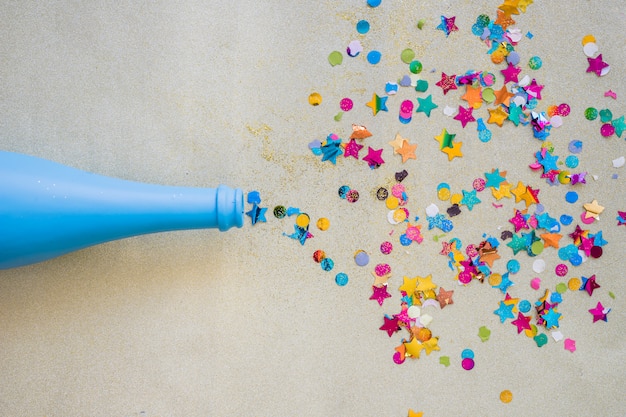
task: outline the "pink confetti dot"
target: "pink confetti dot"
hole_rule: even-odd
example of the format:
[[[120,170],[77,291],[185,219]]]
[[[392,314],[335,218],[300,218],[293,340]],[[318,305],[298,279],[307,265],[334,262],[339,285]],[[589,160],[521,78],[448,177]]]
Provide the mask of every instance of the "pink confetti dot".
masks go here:
[[[463,369],[468,370],[468,371],[472,369],[473,369],[475,364],[473,359],[471,358],[464,358],[462,361],[462,365]]]
[[[346,111],[346,112],[351,110],[353,107],[353,101],[349,98],[343,98],[340,102],[340,106],[341,110]]]
[[[386,241],[381,244],[380,249],[381,253],[385,254],[389,254],[392,252],[393,248],[392,242]]]
[[[586,216],[586,212],[583,212],[581,215],[581,221],[585,224],[590,224],[594,222],[595,220],[595,218],[593,217],[588,217]]]
[[[484,190],[485,188],[486,181],[482,178],[477,178],[473,181],[473,185],[472,183],[474,189],[479,192]]]
[[[609,137],[611,136],[615,133],[615,129],[613,125],[609,123],[606,123],[602,125],[600,131],[603,137]]]
[[[377,264],[374,271],[377,276],[381,277],[391,272],[391,267],[387,264]]]
[[[558,264],[555,268],[555,272],[557,276],[561,277],[565,276],[568,272],[568,268],[567,265],[563,264]]]
[[[392,195],[397,198],[401,198],[406,189],[405,190],[405,186],[401,184],[395,184],[392,188]]]
[[[460,272],[458,276],[459,282],[463,284],[468,284],[472,279],[471,273],[468,271],[462,271],[464,272]]]
[[[532,289],[537,290],[540,288],[541,283],[541,279],[539,278],[533,278],[530,283]]]
[[[393,359],[394,363],[398,364],[402,364],[405,360],[402,356],[400,352],[395,352],[393,356]]]
[[[476,257],[478,254],[478,252],[475,245],[473,244],[468,244],[466,248],[466,254],[470,257]]]
[[[563,103],[558,106],[558,114],[565,117],[569,115],[571,110],[569,105],[567,103]]]
[[[347,192],[346,197],[347,201],[351,203],[357,202],[359,198],[359,194],[357,190],[352,190],[352,189]]]
[[[576,344],[575,340],[567,338],[567,339],[564,340],[564,349],[569,351],[573,353],[576,349]]]

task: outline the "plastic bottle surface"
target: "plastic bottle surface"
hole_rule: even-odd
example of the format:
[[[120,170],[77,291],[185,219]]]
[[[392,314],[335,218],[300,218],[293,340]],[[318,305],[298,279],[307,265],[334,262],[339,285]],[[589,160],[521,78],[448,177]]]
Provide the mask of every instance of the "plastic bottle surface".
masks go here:
[[[243,193],[241,189],[234,189],[221,185],[217,188],[179,187],[149,184],[118,179],[90,173],[43,159],[16,153],[0,151],[0,270],[17,267],[47,260],[77,250],[108,241],[150,233],[179,230],[213,228],[225,231],[234,226],[242,227],[244,214]]]

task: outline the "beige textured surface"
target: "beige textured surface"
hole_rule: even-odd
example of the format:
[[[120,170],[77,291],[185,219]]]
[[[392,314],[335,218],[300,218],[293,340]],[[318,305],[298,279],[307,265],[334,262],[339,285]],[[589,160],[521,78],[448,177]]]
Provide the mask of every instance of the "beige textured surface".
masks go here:
[[[622,0],[557,2],[537,1],[517,18],[519,29],[535,34],[518,45],[524,70],[545,86],[540,109],[567,101],[573,112],[549,138],[562,158],[572,138],[584,141],[580,168],[598,177],[579,189],[580,202],[569,206],[563,199],[568,187],[550,187],[527,167],[539,145],[527,127],[488,125],[495,135],[490,143],[478,142],[474,123],[465,128],[442,114],[442,107],[462,104],[459,91],[444,96],[435,84],[442,72],[457,74],[470,69],[498,71],[470,29],[478,13],[494,17],[498,1],[384,1],[378,9],[368,9],[363,1],[213,1],[159,2],[124,5],[93,1],[3,2],[0,11],[0,149],[36,155],[97,173],[145,182],[211,187],[221,183],[261,192],[263,206],[288,205],[331,220],[331,228],[303,246],[281,234],[292,231],[292,219],[277,220],[268,213],[268,223],[227,232],[195,231],[146,236],[104,244],[37,265],[0,272],[0,416],[405,416],[410,408],[430,416],[624,415],[626,341],[623,263],[626,228],[615,227],[616,210],[626,210],[623,170],[613,169],[611,160],[626,153],[625,139],[599,137],[599,123],[584,120],[585,107],[610,108],[616,116],[626,113],[624,9]],[[470,189],[472,180],[495,167],[508,171],[507,180],[540,187],[542,203],[554,218],[565,212],[579,217],[582,203],[596,199],[607,208],[600,221],[588,227],[593,233],[601,229],[609,243],[602,258],[571,269],[569,276],[596,274],[602,287],[593,296],[567,293],[560,310],[562,334],[577,341],[573,355],[552,339],[542,349],[493,314],[502,294],[479,283],[457,288],[432,232],[425,232],[425,241],[384,258],[376,249],[393,228],[386,220],[386,210],[370,194],[403,167],[411,173],[406,181],[412,211],[423,218],[425,207],[436,200],[436,184],[446,180],[456,192]],[[401,338],[379,331],[383,313],[398,313],[401,276],[431,275],[437,285],[455,289],[454,306],[433,311],[432,333],[440,337],[441,351],[397,366],[390,359]],[[416,99],[407,90],[389,100],[389,112],[373,117],[364,103],[407,70],[398,57],[406,46],[415,49],[438,108],[429,120],[419,113],[408,126],[398,123],[397,112],[401,98]],[[347,138],[352,123],[365,124],[374,135],[367,143],[383,150],[386,165],[370,171],[363,162],[341,159],[336,166],[321,162],[306,149],[309,142],[333,132]],[[478,244],[484,232],[498,236],[516,206],[508,200],[499,211],[492,206],[493,197],[484,194],[483,203],[455,218],[451,237]],[[359,269],[351,259],[355,249],[367,249],[374,263],[389,261],[394,269],[389,298],[381,308],[371,300],[371,269]],[[362,56],[333,69],[326,56],[356,39],[384,53],[382,63],[371,67]],[[613,71],[603,79],[584,72],[588,66],[579,41],[590,32]],[[444,127],[458,136],[465,157],[449,162],[432,138]],[[398,132],[418,144],[419,158],[403,165],[387,144]],[[521,270],[511,294],[534,301],[538,294],[530,289],[532,259],[520,253]],[[551,271],[558,262],[555,250],[543,252],[548,268],[541,276],[545,287],[553,288],[559,280]],[[315,249],[323,249],[336,261],[333,273],[325,273],[310,258]],[[361,192],[361,200],[352,206],[335,196],[337,188],[345,183]],[[455,16],[459,31],[446,36],[434,29],[440,15]],[[607,322],[593,323],[589,310],[599,301],[613,309]],[[460,352],[472,347],[477,365],[470,373],[460,369]],[[339,99],[349,96],[356,107],[335,123]],[[357,35],[353,27],[361,18],[369,20],[373,29],[365,36]],[[524,65],[532,54],[543,58],[543,67],[533,73]],[[349,273],[350,283],[342,289],[332,279],[337,271]],[[313,108],[306,100],[313,90],[323,95],[323,105]],[[482,344],[476,333],[483,324],[492,330],[491,340]],[[503,272],[511,251],[504,247],[496,270]],[[514,401],[502,405],[498,393],[511,389]],[[451,367],[439,365],[441,355],[450,356]],[[617,101],[602,96],[609,88],[617,93]],[[419,18],[427,19],[422,32],[414,27]],[[474,116],[489,117],[484,105]]]

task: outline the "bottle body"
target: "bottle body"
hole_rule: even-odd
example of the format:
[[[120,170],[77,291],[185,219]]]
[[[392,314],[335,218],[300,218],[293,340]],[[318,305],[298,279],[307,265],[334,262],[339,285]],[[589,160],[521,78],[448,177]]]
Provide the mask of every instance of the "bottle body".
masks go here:
[[[90,173],[39,158],[13,153],[0,151],[0,270],[43,261],[73,251],[104,242],[143,234],[167,231],[206,228],[217,228],[223,232],[234,226],[243,227],[243,191],[221,185],[217,188],[175,187],[134,182]]]

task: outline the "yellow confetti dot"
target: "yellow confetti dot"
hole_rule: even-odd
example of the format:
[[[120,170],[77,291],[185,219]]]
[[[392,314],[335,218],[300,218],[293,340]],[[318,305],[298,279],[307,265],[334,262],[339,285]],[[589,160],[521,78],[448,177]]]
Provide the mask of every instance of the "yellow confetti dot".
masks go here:
[[[319,218],[317,222],[317,228],[320,230],[324,231],[328,229],[330,225],[330,223],[329,219],[325,218]]]
[[[298,215],[296,219],[296,225],[302,228],[306,228],[309,224],[310,222],[310,218],[307,214],[303,213],[302,213]]]
[[[450,189],[446,188],[441,188],[438,192],[438,198],[443,201],[448,201],[446,200],[450,199],[451,195]]]
[[[458,193],[452,195],[450,200],[451,204],[460,204],[461,200],[463,199],[463,195]]]
[[[407,219],[406,211],[402,209],[396,209],[394,212],[393,217],[394,221],[398,222],[398,223],[402,222]]]
[[[504,61],[505,57],[505,55],[499,50],[495,50],[491,55],[491,59],[493,63],[498,64],[502,63]]]
[[[418,331],[416,336],[419,341],[424,342],[425,342],[431,339],[432,335],[432,332],[427,328],[423,327],[418,330]]]
[[[573,277],[575,278],[570,278],[568,282],[568,288],[572,291],[578,291],[580,288],[582,284],[581,280],[579,278]]]
[[[386,200],[386,205],[388,209],[392,210],[396,209],[399,205],[399,199],[394,196],[389,196]]]
[[[322,101],[322,97],[319,93],[315,92],[311,94],[310,95],[308,99],[310,105],[311,104],[312,106],[316,106],[320,105]]]
[[[571,180],[569,176],[570,175],[569,171],[561,171],[558,175],[558,179],[561,184],[566,184],[570,182]]]
[[[512,392],[508,390],[503,390],[500,394],[500,400],[504,403],[509,403],[512,401],[513,395],[512,397]]]
[[[594,36],[589,34],[589,35],[584,36],[582,39],[582,45],[584,46],[588,43],[595,43],[596,40]]]
[[[492,273],[489,277],[489,283],[491,286],[495,286],[500,285],[501,281],[502,281],[502,277],[500,274],[496,273]]]

